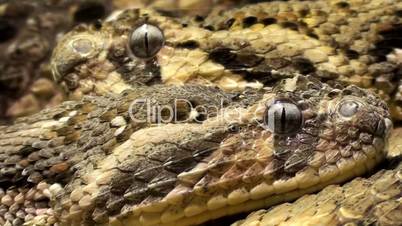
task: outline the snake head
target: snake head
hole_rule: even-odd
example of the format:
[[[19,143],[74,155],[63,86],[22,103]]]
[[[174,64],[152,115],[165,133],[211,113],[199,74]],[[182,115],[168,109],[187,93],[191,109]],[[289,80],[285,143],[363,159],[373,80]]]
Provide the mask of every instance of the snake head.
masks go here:
[[[276,88],[276,96],[269,101],[264,117],[264,128],[272,132],[273,136],[268,139],[274,157],[275,167],[279,167],[279,175],[293,175],[308,167],[316,168],[318,177],[323,177],[327,167],[332,169],[328,171],[333,173],[340,169],[340,175],[360,175],[370,169],[384,157],[388,137],[392,128],[392,123],[388,109],[384,101],[370,92],[352,85],[344,87],[340,85],[331,86],[321,83],[310,77],[296,77],[292,79],[286,80]],[[348,167],[356,166],[353,171]]]
[[[119,93],[139,84],[145,84],[149,85],[162,82],[166,84],[183,85],[184,83],[213,84],[226,91],[241,91],[248,87],[261,88],[263,84],[253,79],[248,79],[243,77],[242,73],[236,71],[223,63],[214,58],[226,58],[230,59],[235,57],[223,51],[213,51],[219,46],[223,48],[228,44],[219,45],[222,38],[218,32],[212,37],[213,32],[209,30],[190,23],[180,23],[172,18],[166,17],[147,9],[132,9],[117,12],[98,25],[89,25],[77,27],[62,38],[54,49],[52,59],[52,69],[55,80],[61,83],[66,87],[66,91],[75,99],[79,99],[82,95],[94,93],[100,95],[110,92]],[[254,61],[261,61],[257,55],[250,54],[245,57],[240,55],[236,61],[245,61],[245,70],[256,65]],[[268,75],[272,68],[268,68],[264,70]],[[267,80],[276,80],[275,74],[274,78]]]
[[[392,127],[389,111],[384,101],[371,92],[359,88],[353,85],[347,86],[324,84],[312,77],[296,76],[295,78],[285,80],[274,89],[252,115],[256,124],[248,122],[246,127],[238,133],[229,136],[222,143],[229,156],[222,155],[213,160],[214,164],[230,159],[243,161],[250,156],[249,163],[244,169],[257,167],[245,174],[253,178],[263,175],[272,180],[271,182],[293,179],[293,185],[302,188],[319,185],[321,183],[343,181],[354,176],[361,175],[374,167],[385,156],[388,137]],[[311,178],[304,181],[300,178],[295,180],[306,172]],[[221,181],[229,181],[236,184],[235,180],[230,179]],[[261,170],[258,174],[256,169]]]
[[[149,84],[158,77],[157,71],[157,66],[153,63],[153,59],[157,54],[164,44],[164,38],[162,30],[156,26],[157,22],[151,19],[147,19],[150,13],[145,10],[129,10],[124,12],[118,11],[113,14],[103,22],[93,25],[81,25],[65,35],[59,42],[52,55],[51,64],[53,75],[55,80],[62,83],[68,93],[72,94],[72,97],[78,98],[85,94],[94,93],[102,95],[108,92],[119,93],[137,83]]]
[[[213,84],[226,91],[240,91],[247,87],[262,88],[264,84],[269,85],[284,77],[291,77],[293,72],[314,75],[326,81],[330,79],[340,80],[366,88],[371,88],[387,100],[394,118],[400,118],[401,87],[392,81],[398,81],[398,52],[389,54],[391,50],[398,47],[394,36],[399,32],[400,7],[388,1],[380,11],[363,20],[357,19],[358,13],[349,16],[356,19],[356,25],[340,38],[337,23],[344,19],[337,17],[339,8],[326,3],[317,7],[326,9],[326,14],[314,15],[302,13],[292,7],[282,8],[283,12],[298,15],[290,20],[277,15],[282,13],[274,11],[272,15],[266,14],[265,10],[270,11],[271,7],[258,4],[247,7],[247,11],[253,12],[253,16],[244,14],[243,8],[225,11],[219,10],[206,17],[184,18],[179,19],[161,15],[153,11],[140,9],[131,9],[116,13],[98,26],[89,26],[70,32],[54,51],[54,74],[57,79],[65,80],[69,91],[76,97],[89,93],[103,94],[107,92],[120,92],[137,84],[153,84],[161,81],[166,84],[182,84],[192,82],[199,84]],[[69,51],[76,51],[72,45],[75,35],[89,35],[90,39],[94,42],[94,49],[98,48],[96,38],[104,44],[92,55],[85,51],[70,59],[64,55],[70,56]],[[376,8],[376,3],[370,4],[358,2],[348,5],[352,9],[366,11]],[[356,37],[356,46],[350,44],[350,37]],[[308,8],[313,6],[301,2],[301,8]],[[88,41],[82,42],[77,45],[88,46]],[[377,25],[366,28],[368,23]],[[386,17],[388,22],[382,21],[382,17]],[[311,20],[320,22],[311,24]]]
[[[276,203],[294,199],[306,193],[317,191],[329,184],[340,183],[371,170],[383,157],[389,131],[392,127],[386,105],[377,97],[368,91],[352,86],[331,86],[320,82],[312,77],[296,75],[294,78],[285,80],[275,88],[265,90],[264,94],[247,100],[248,96],[244,94],[237,97],[217,114],[199,123],[177,123],[145,128],[133,132],[128,140],[112,149],[106,157],[89,159],[90,164],[76,165],[77,172],[69,181],[57,200],[56,212],[66,223],[79,222],[85,225],[117,223],[123,225],[189,225],[198,224],[227,215],[269,206]]]

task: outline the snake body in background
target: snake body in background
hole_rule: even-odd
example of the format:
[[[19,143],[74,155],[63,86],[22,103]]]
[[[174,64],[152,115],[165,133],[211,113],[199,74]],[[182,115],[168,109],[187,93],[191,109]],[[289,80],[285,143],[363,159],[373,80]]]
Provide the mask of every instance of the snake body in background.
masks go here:
[[[14,125],[2,127],[0,135],[1,185],[3,191],[0,209],[0,219],[7,225],[149,225],[184,225],[199,224],[228,215],[255,210],[298,198],[304,194],[318,191],[333,183],[341,183],[370,171],[384,158],[392,119],[399,120],[398,53],[393,50],[397,46],[401,1],[288,1],[256,4],[226,12],[213,12],[210,17],[179,20],[162,16],[150,10],[128,10],[114,15],[99,26],[81,26],[66,35],[54,50],[52,64],[55,78],[70,91],[70,99],[79,99],[85,94],[95,94],[18,120]],[[266,225],[295,222],[334,224],[348,223],[395,225],[402,223],[398,213],[401,208],[401,168],[390,166],[367,179],[356,179],[342,187],[330,186],[314,196],[306,196],[292,204],[282,205],[272,210],[256,212],[236,225]],[[132,35],[145,24],[163,30],[163,46],[157,29],[149,38],[155,45],[145,45],[145,54],[156,52],[145,60],[138,58]],[[152,106],[170,106],[178,112],[179,123],[168,123],[162,119],[170,117],[169,112],[153,116],[151,121],[139,122],[132,119],[145,117],[148,112],[142,105],[132,105],[135,100],[150,100]],[[189,101],[193,106],[211,106],[217,111],[200,113],[176,99]],[[391,107],[391,115],[385,103],[368,89],[378,92]],[[302,205],[314,205],[304,213]],[[183,86],[165,86],[157,83]],[[216,85],[221,89],[204,86]],[[162,48],[152,51],[155,46]]]
[[[0,42],[0,88],[2,91],[0,95],[0,123],[10,121],[14,118],[31,114],[37,112],[45,107],[55,106],[63,100],[62,92],[58,89],[52,81],[49,65],[49,59],[58,37],[76,25],[83,23],[93,22],[107,15],[112,9],[111,2],[103,0],[59,0],[55,1],[49,0],[6,0],[0,2],[0,31],[1,35]]]

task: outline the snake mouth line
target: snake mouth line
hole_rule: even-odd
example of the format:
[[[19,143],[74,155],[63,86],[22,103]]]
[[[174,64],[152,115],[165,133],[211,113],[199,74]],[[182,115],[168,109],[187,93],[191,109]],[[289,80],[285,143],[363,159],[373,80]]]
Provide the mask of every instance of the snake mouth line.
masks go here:
[[[337,175],[331,174],[331,172],[327,175],[316,175],[314,179],[312,175],[304,177],[305,184],[299,185],[289,182],[283,183],[279,190],[272,186],[265,186],[258,185],[246,193],[239,196],[230,201],[222,196],[222,199],[218,201],[217,197],[204,197],[204,204],[199,205],[193,204],[188,206],[176,205],[171,205],[162,212],[156,212],[158,203],[155,204],[156,209],[149,205],[146,209],[140,210],[135,210],[131,213],[129,213],[123,218],[111,218],[107,225],[130,225],[152,226],[156,225],[161,226],[179,226],[196,225],[225,216],[233,215],[238,213],[250,211],[261,208],[266,208],[277,204],[294,200],[306,194],[317,192],[329,185],[342,183],[347,181],[354,177],[361,176],[374,168],[383,158],[383,154],[377,154],[369,157],[364,161],[355,161],[341,166]],[[215,198],[216,202],[212,202]]]

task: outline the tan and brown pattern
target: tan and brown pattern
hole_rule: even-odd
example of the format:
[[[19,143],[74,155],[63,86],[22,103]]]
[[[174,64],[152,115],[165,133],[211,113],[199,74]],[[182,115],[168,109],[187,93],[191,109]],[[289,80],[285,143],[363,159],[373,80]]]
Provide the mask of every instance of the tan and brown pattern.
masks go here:
[[[399,127],[394,130],[389,140],[389,150],[387,154],[388,160],[387,165],[383,165],[386,169],[381,170],[369,178],[356,178],[353,181],[341,186],[337,185],[328,186],[316,195],[307,195],[293,203],[286,203],[267,210],[260,210],[251,214],[245,219],[232,224],[232,226],[256,226],[279,225],[349,225],[400,225],[402,221],[401,215],[402,205],[401,201],[402,191],[402,165],[400,161],[402,150],[402,142],[401,137],[402,129]]]
[[[290,204],[288,203],[280,205],[268,211],[262,210],[253,213],[244,220],[235,223],[231,226],[257,226],[280,225],[363,225],[382,225],[386,226],[400,225],[402,221],[402,206],[401,202],[402,194],[402,185],[401,181],[402,165],[400,164],[393,169],[382,170],[369,178],[358,178],[342,186],[333,185],[329,186],[316,195],[305,196]]]
[[[300,76],[284,81],[273,90],[245,93],[238,95],[227,95],[216,89],[197,86],[169,87],[160,86],[140,87],[116,97],[87,97],[77,102],[67,102],[61,106],[21,120],[13,126],[3,127],[0,136],[0,151],[2,159],[1,181],[4,192],[2,196],[0,209],[6,212],[0,216],[4,222],[25,221],[33,225],[52,225],[56,222],[62,225],[190,225],[232,214],[256,209],[299,197],[304,194],[319,190],[329,184],[341,182],[360,175],[370,170],[384,158],[388,135],[392,125],[385,103],[374,95],[355,86],[341,87],[332,87],[313,78]],[[130,107],[133,100],[152,97],[160,105],[171,105],[176,98],[189,100],[195,106],[210,105],[223,109],[202,120],[186,105],[178,105],[178,111],[189,121],[155,125],[158,121],[138,123],[130,117],[130,112],[137,116],[143,116],[147,109]],[[268,108],[279,101],[293,103],[300,109],[304,120],[300,128],[287,134],[273,134],[264,120]],[[350,102],[359,104],[358,109],[350,114]],[[31,209],[35,212],[25,212]]]
[[[259,209],[299,198],[305,194],[321,190],[331,184],[338,184],[373,171],[387,154],[388,137],[392,126],[391,118],[400,120],[400,52],[399,48],[402,2],[382,0],[320,1],[277,1],[250,5],[229,11],[215,10],[206,17],[179,18],[145,9],[134,9],[115,12],[102,23],[79,26],[62,38],[53,53],[51,64],[54,77],[66,90],[71,100],[59,106],[19,120],[14,125],[0,127],[0,223],[8,226],[21,225],[163,225],[195,225],[226,216]],[[285,204],[270,210],[255,213],[237,225],[267,225],[299,223],[303,217],[312,217],[305,224],[326,223],[335,225],[344,223],[393,225],[402,223],[396,213],[400,208],[401,180],[399,167],[387,166],[388,171],[384,170],[368,179],[357,179],[343,186],[330,186],[317,195],[307,196],[294,204]],[[159,27],[165,36],[164,45],[157,55],[142,60],[134,55],[130,34],[145,23]],[[314,206],[302,215],[299,206],[310,204]],[[134,104],[148,104],[148,99],[152,110]],[[138,123],[137,118],[149,119]],[[202,106],[210,106],[204,113]],[[378,92],[381,98],[370,91]]]
[[[131,122],[130,117],[142,119],[146,118],[148,110],[141,105],[131,105],[134,100],[149,97],[152,105],[175,106],[178,120],[192,120],[191,110],[186,103],[182,104],[179,100],[188,100],[194,107],[198,105],[225,106],[229,103],[229,98],[216,89],[201,87],[164,87],[156,86],[152,87],[137,88],[135,92],[129,92],[120,97],[89,97],[77,102],[66,102],[59,107],[43,111],[28,118],[21,118],[15,125],[7,127],[1,127],[0,144],[1,171],[0,175],[1,191],[1,211],[0,222],[18,226],[37,215],[49,214],[49,197],[52,191],[62,187],[71,180],[71,176],[86,168],[86,165],[93,163],[108,156],[115,148],[119,147],[130,138],[132,133],[137,130],[157,121]],[[163,120],[158,118],[154,114],[155,120]],[[177,99],[178,103],[173,102]]]
[[[0,40],[0,58],[1,62],[0,69],[0,87],[3,91],[0,97],[0,120],[5,123],[12,122],[15,118],[35,113],[46,107],[56,106],[65,100],[63,93],[53,81],[49,65],[49,59],[56,41],[66,32],[77,25],[98,23],[113,10],[144,7],[153,8],[175,17],[189,15],[196,11],[199,16],[202,8],[205,15],[213,8],[221,7],[226,9],[240,3],[236,1],[217,1],[210,5],[205,5],[205,0],[182,1],[178,0],[166,1],[129,0],[54,0],[33,1],[27,0],[7,0],[0,3],[0,29],[2,36]]]
[[[163,16],[153,11],[144,9],[123,11],[115,14],[99,27],[78,28],[68,34],[59,44],[54,53],[53,68],[57,78],[71,89],[72,96],[76,98],[89,93],[119,92],[135,83],[154,84],[159,78],[163,83],[172,84],[194,83],[216,85],[225,90],[242,90],[247,87],[260,88],[294,72],[316,75],[324,81],[333,80],[341,81],[371,89],[380,94],[390,105],[393,118],[401,119],[401,111],[400,56],[392,51],[400,47],[401,13],[402,1],[381,1],[365,0],[347,1],[332,0],[330,1],[276,1],[267,3],[253,4],[237,9],[213,12],[205,18],[200,16],[180,19]],[[166,39],[165,45],[155,57],[146,61],[131,56],[127,46],[130,34],[137,27],[146,22],[161,27]],[[84,43],[92,43],[92,49],[87,52],[76,51],[71,45],[80,45],[77,39]]]

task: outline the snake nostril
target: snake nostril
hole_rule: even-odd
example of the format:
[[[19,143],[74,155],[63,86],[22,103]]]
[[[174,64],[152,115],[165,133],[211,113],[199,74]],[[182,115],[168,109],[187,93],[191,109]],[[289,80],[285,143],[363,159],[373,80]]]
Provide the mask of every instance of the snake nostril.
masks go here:
[[[360,107],[360,104],[357,102],[353,100],[346,100],[341,103],[338,110],[340,114],[344,117],[349,117],[347,118],[354,116],[358,111]]]
[[[83,56],[89,55],[93,50],[94,48],[94,44],[90,39],[86,38],[79,38],[71,42],[71,45],[74,51]]]

